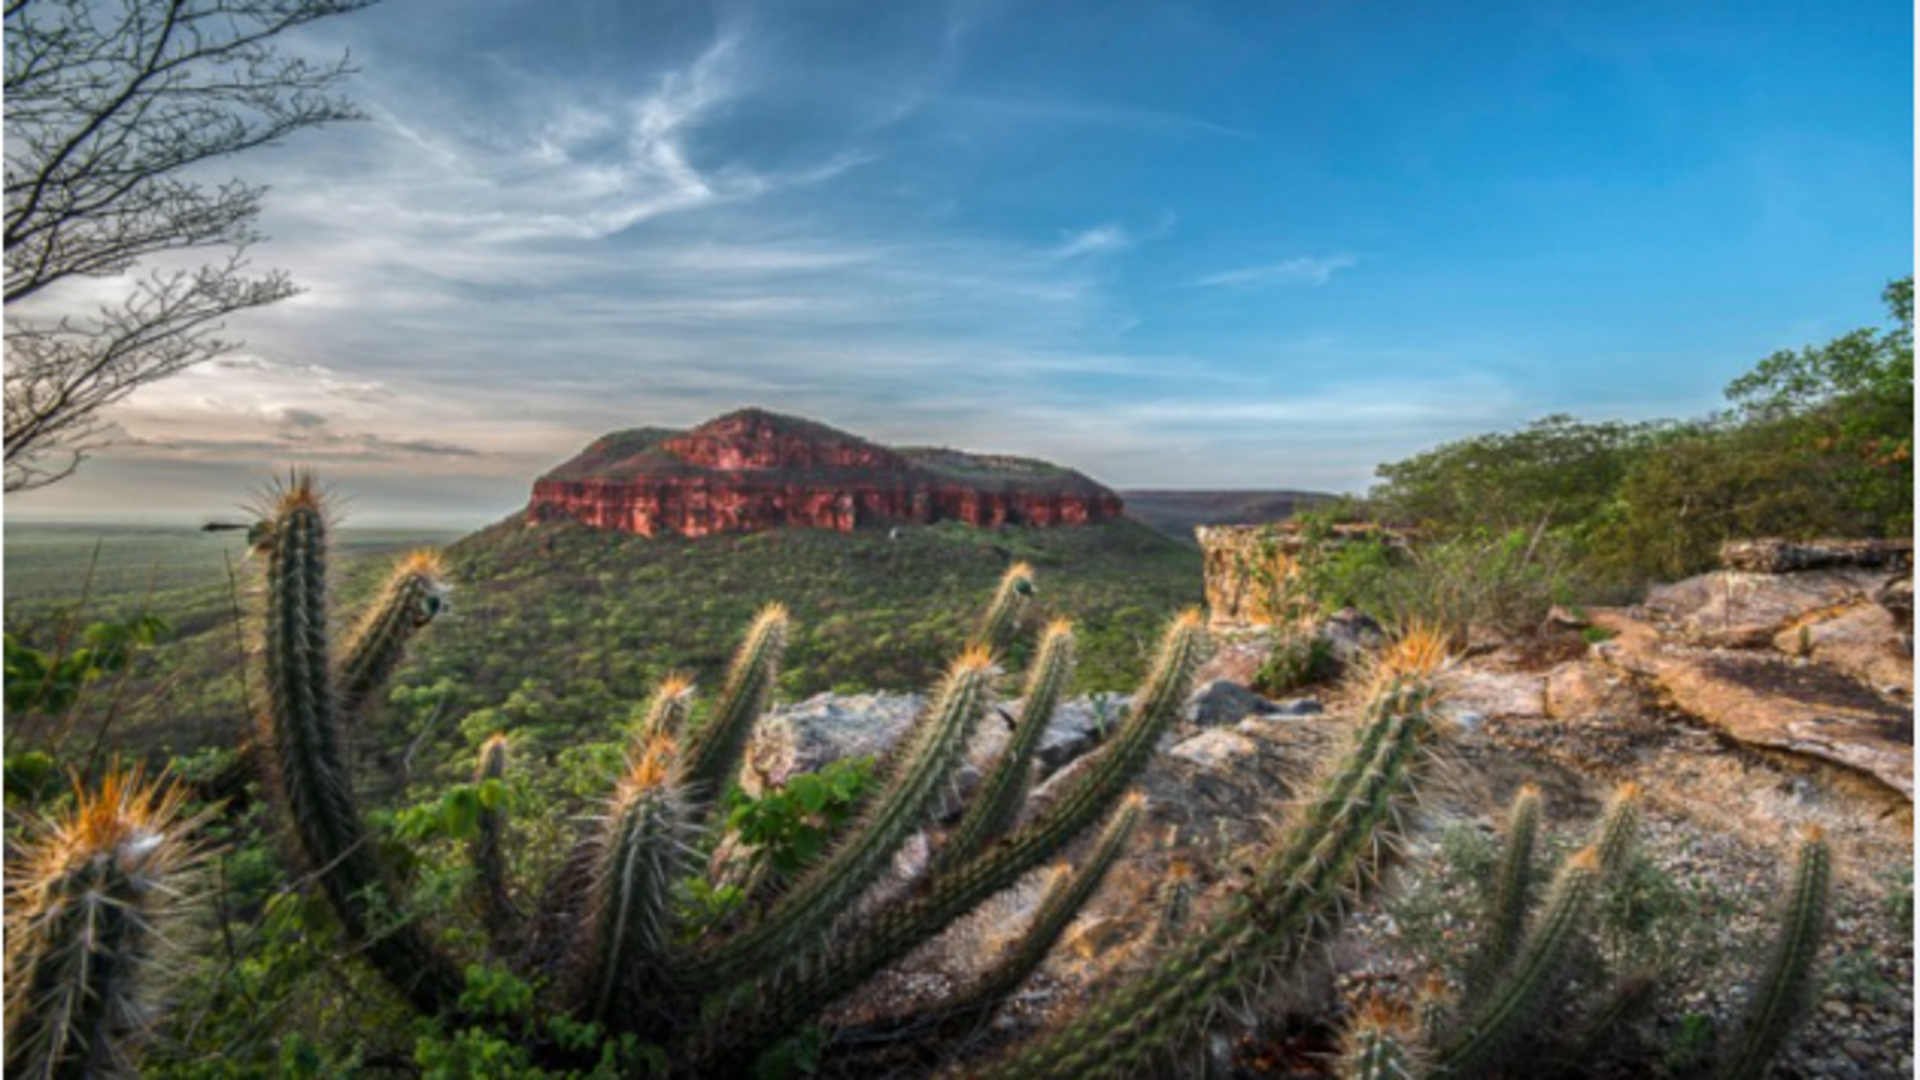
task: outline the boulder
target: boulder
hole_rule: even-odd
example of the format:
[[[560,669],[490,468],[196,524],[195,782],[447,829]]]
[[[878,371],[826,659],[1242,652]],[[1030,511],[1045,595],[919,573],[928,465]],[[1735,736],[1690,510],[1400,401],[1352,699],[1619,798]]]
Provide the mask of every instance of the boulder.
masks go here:
[[[1220,630],[1213,635],[1214,647],[1212,653],[1196,672],[1195,685],[1202,686],[1224,679],[1245,686],[1251,684],[1272,651],[1277,635],[1269,627],[1252,630]]]
[[[1863,681],[1877,689],[1911,696],[1913,689],[1913,660],[1909,650],[1910,642],[1888,610],[1876,602],[1856,606],[1831,617],[1807,623],[1780,632],[1774,639],[1774,646],[1786,655],[1807,658]]]
[[[1328,617],[1319,628],[1319,632],[1329,641],[1336,659],[1344,666],[1352,665],[1385,644],[1388,637],[1379,623],[1370,616],[1354,608],[1344,608]]]
[[[1233,681],[1218,679],[1201,685],[1188,699],[1183,716],[1188,723],[1201,727],[1215,727],[1232,725],[1250,716],[1289,715],[1297,716],[1318,713],[1322,708],[1318,700],[1310,697],[1290,699],[1279,703],[1260,695]]]
[[[1679,637],[1696,645],[1733,648],[1766,648],[1780,631],[1828,611],[1836,611],[1866,599],[1879,587],[1885,575],[1865,569],[1828,569],[1786,574],[1721,571],[1700,575],[1651,590],[1643,607],[1657,619],[1669,624]]]
[[[1899,629],[1910,641],[1913,627],[1913,579],[1910,573],[1890,580],[1874,593],[1873,599],[1893,616]]]
[[[1876,540],[1823,539],[1801,541],[1766,538],[1728,542],[1721,547],[1720,561],[1727,569],[1771,573],[1778,573],[1838,567],[1912,568],[1913,544],[1912,539]]]
[[[1631,678],[1599,662],[1583,659],[1558,664],[1546,674],[1543,703],[1545,713],[1555,719],[1576,720],[1630,715],[1640,711],[1641,694]]]
[[[1772,653],[1686,648],[1664,641],[1654,628],[1617,612],[1596,618],[1617,636],[1595,648],[1595,654],[1627,671],[1654,680],[1677,709],[1694,716],[1742,743],[1811,757],[1865,772],[1911,800],[1913,793],[1913,717],[1910,709],[1896,706],[1852,678],[1823,665],[1798,663]]]
[[[1248,735],[1226,728],[1213,728],[1178,743],[1167,752],[1204,768],[1221,770],[1235,768],[1235,763],[1258,753],[1258,746]]]

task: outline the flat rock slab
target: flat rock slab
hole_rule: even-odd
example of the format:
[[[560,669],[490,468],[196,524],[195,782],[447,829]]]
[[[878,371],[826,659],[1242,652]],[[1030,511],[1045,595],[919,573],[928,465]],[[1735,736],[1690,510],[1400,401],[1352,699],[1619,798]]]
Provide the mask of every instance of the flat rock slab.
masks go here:
[[[1856,569],[1831,569],[1782,574],[1723,571],[1704,574],[1653,589],[1643,607],[1660,621],[1670,624],[1676,635],[1694,645],[1734,648],[1768,648],[1776,634],[1802,621],[1866,600],[1884,584],[1885,572]]]
[[[1774,639],[1775,648],[1788,655],[1809,658],[1862,681],[1883,692],[1892,692],[1911,697],[1913,690],[1913,661],[1907,637],[1901,630],[1893,614],[1876,602],[1850,608],[1832,617],[1781,631]]]
[[[1523,672],[1491,671],[1469,669],[1458,672],[1447,681],[1445,699],[1454,711],[1496,718],[1521,717],[1539,717],[1546,714],[1545,694],[1546,680],[1542,675]]]
[[[1618,635],[1595,652],[1617,666],[1655,681],[1679,709],[1708,723],[1742,743],[1804,755],[1860,770],[1913,799],[1913,713],[1890,703],[1854,679],[1827,667],[1790,661],[1773,654],[1678,648],[1662,640],[1655,629],[1618,613],[1606,613],[1595,620]]]

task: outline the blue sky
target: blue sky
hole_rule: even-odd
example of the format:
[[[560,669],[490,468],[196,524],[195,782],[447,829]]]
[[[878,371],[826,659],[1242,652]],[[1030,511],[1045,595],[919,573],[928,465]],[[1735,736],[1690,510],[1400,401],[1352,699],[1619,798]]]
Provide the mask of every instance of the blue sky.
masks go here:
[[[745,403],[798,412],[880,439],[1032,454],[1072,464],[1115,486],[1364,489],[1377,462],[1559,410],[1594,418],[1698,415],[1718,405],[1722,386],[1767,353],[1881,321],[1880,288],[1913,266],[1913,10],[1906,4],[1100,3],[543,3],[532,0],[396,0],[316,27],[292,44],[321,56],[350,47],[362,70],[351,90],[372,117],[234,161],[232,171],[273,185],[257,262],[289,268],[309,292],[239,323],[246,350],[139,395],[116,414],[123,441],[64,484],[7,502],[19,517],[193,517],[220,512],[278,466],[311,461],[335,476],[366,522],[497,518],[519,505],[532,478],[606,429],[689,424]]]

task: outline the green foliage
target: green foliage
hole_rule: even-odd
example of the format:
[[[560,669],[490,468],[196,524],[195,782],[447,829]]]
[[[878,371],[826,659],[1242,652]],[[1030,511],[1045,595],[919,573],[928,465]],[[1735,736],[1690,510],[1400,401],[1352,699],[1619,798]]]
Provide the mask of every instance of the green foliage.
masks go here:
[[[17,716],[27,713],[59,714],[71,709],[87,686],[100,678],[123,671],[140,651],[152,646],[171,630],[167,621],[155,615],[137,615],[126,619],[92,623],[79,631],[77,647],[31,648],[12,633],[4,635],[5,703],[8,712]]]
[[[1305,687],[1329,681],[1338,674],[1339,666],[1330,641],[1324,636],[1306,630],[1289,629],[1278,636],[1268,655],[1254,675],[1251,687],[1267,697],[1281,697]]]
[[[1355,607],[1399,633],[1418,626],[1442,629],[1455,643],[1464,643],[1471,627],[1487,627],[1510,635],[1536,631],[1555,604],[1571,598],[1578,588],[1568,545],[1559,535],[1521,529],[1497,533],[1471,529],[1415,545],[1407,554],[1397,556],[1377,540],[1350,542],[1325,559],[1326,570],[1306,576],[1309,582],[1327,581],[1315,598],[1324,610],[1345,606]]]
[[[1758,536],[1901,536],[1912,531],[1912,422],[1914,416],[1911,277],[1890,284],[1885,295],[1892,326],[1855,330],[1827,344],[1773,354],[1726,388],[1738,411],[1705,419],[1641,423],[1583,422],[1564,415],[1549,416],[1515,432],[1486,434],[1457,441],[1377,469],[1381,481],[1369,494],[1372,512],[1382,519],[1418,526],[1425,535],[1442,538],[1469,531],[1499,534],[1522,528],[1564,542],[1588,589],[1602,592],[1706,570],[1725,540]]]
[[[771,872],[781,881],[789,880],[813,864],[850,822],[857,809],[877,787],[872,757],[855,757],[832,761],[815,773],[801,773],[756,798],[734,787],[726,798],[725,825],[752,852],[751,865]]]

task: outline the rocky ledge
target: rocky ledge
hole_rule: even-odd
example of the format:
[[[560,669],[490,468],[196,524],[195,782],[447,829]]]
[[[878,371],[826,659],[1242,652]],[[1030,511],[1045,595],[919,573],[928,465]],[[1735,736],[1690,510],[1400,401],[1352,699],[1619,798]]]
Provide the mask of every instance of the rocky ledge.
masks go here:
[[[530,522],[569,518],[593,527],[650,536],[665,534],[696,536],[796,527],[850,531],[861,526],[959,521],[982,527],[1009,525],[1056,526],[1095,523],[1119,517],[1123,502],[1114,492],[1075,471],[1036,460],[929,448],[888,448],[817,422],[746,408],[684,432],[647,428],[609,434],[536,482],[527,514]]]

